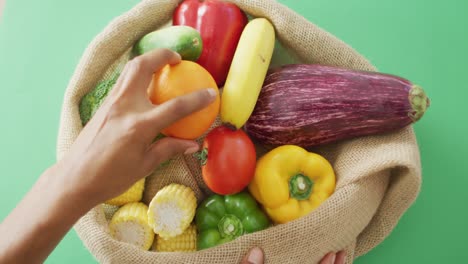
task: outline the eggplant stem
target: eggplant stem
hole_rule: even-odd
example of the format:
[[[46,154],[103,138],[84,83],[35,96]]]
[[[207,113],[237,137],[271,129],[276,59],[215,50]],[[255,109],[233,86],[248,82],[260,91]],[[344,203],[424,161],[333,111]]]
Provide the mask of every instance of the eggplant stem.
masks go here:
[[[422,118],[427,109],[430,105],[430,100],[427,96],[425,92],[421,87],[417,85],[413,85],[410,90],[409,93],[409,99],[412,110],[408,115],[411,119],[413,123],[418,121],[418,120]]]

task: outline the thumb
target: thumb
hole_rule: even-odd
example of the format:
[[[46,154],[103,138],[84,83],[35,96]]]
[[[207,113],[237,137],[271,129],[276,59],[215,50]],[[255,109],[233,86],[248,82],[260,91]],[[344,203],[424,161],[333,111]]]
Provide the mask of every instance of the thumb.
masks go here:
[[[253,247],[244,258],[241,263],[242,264],[263,264],[264,262],[264,255],[263,250],[257,247]]]
[[[149,149],[145,158],[145,163],[151,171],[152,170],[161,163],[170,159],[171,158],[180,154],[190,154],[194,153],[199,150],[199,145],[195,141],[179,139],[174,138],[170,137],[165,137],[153,143]]]

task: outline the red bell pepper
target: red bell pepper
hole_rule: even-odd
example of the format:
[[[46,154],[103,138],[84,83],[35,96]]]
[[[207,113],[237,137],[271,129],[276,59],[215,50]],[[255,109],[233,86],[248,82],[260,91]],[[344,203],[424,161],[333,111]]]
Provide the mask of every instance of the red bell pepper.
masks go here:
[[[218,0],[184,0],[175,10],[173,16],[173,25],[183,25],[192,27],[196,29],[200,32],[203,43],[203,48],[202,53],[197,63],[204,67],[213,77],[219,86],[223,85],[227,77],[230,66],[242,32],[248,21],[246,14],[234,4]]]

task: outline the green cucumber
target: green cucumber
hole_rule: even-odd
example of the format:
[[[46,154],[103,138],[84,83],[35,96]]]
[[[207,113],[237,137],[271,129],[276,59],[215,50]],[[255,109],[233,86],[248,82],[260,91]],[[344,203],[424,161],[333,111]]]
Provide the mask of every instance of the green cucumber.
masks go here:
[[[199,32],[194,28],[187,26],[171,26],[169,27],[160,29],[147,34],[134,45],[133,53],[138,56],[158,48],[168,48],[180,54],[183,60],[197,61],[200,56],[203,48],[202,40]]]

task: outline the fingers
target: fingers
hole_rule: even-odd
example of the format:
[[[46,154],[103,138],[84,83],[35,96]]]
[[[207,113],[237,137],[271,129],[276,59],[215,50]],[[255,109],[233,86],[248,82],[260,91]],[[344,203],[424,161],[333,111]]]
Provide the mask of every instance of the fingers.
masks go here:
[[[336,257],[335,264],[344,264],[345,262],[346,255],[345,251],[342,251],[338,252]]]
[[[344,264],[345,262],[346,253],[343,251],[341,251],[337,253],[331,252],[326,255],[325,256],[320,262],[320,264]]]
[[[155,167],[161,163],[177,155],[182,154],[192,154],[199,150],[199,145],[194,141],[178,139],[169,137],[166,137],[155,142],[150,148],[145,158],[145,163],[148,169],[153,171]]]
[[[168,49],[157,49],[134,58],[128,62],[123,71],[121,77],[117,83],[119,88],[122,90],[134,90],[146,95],[148,86],[149,86],[152,79],[153,73],[159,70],[168,64],[176,64],[181,61],[181,57],[179,54]]]
[[[320,262],[320,264],[333,264],[335,263],[336,255],[334,252],[331,252],[327,254]]]
[[[175,98],[155,107],[147,113],[147,118],[153,126],[156,131],[160,131],[169,126],[173,123],[185,117],[206,107],[216,99],[218,95],[217,91],[213,89],[207,89],[194,92],[181,96]]]
[[[263,264],[264,262],[264,255],[263,250],[257,247],[254,247],[249,251],[242,261],[241,264]]]

